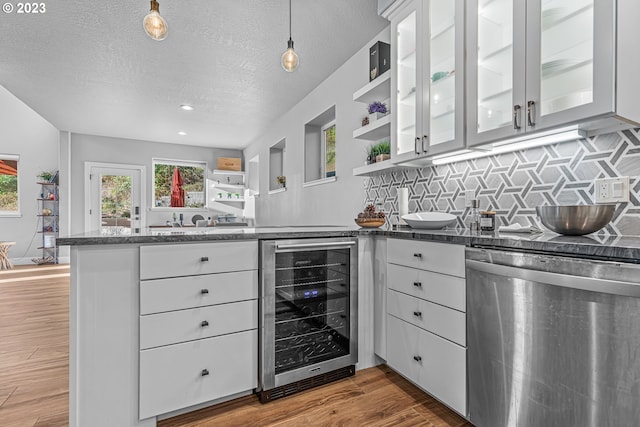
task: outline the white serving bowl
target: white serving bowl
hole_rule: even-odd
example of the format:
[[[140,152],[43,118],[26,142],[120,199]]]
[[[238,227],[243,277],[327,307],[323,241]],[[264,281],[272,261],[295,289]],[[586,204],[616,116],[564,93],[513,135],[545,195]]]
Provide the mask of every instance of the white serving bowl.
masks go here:
[[[406,214],[401,217],[407,224],[413,228],[424,229],[441,229],[456,222],[457,216],[444,212],[416,212],[418,213]]]

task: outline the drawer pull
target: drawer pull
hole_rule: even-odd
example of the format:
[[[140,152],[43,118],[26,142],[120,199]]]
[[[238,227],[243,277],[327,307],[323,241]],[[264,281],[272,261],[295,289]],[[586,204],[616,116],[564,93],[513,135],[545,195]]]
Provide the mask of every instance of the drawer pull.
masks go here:
[[[416,356],[418,355],[414,356],[413,355],[413,359],[418,362],[420,362],[422,360],[421,356]]]
[[[205,256],[203,257],[201,257],[200,260],[202,262],[207,262],[209,261],[209,257]]]
[[[419,311],[415,311],[413,312],[414,316],[418,317],[422,317],[422,313]]]
[[[209,375],[209,371],[207,369],[203,369],[201,372],[201,376],[204,376],[202,377]]]
[[[415,282],[413,283],[414,287],[422,288],[420,287],[422,287],[422,283],[420,282]]]
[[[205,320],[206,321],[202,321],[200,325],[200,326],[204,328],[205,327],[209,326],[209,322]]]
[[[415,258],[422,259],[422,254],[420,253],[414,253],[413,255]]]
[[[209,293],[209,290],[205,288],[201,290],[201,294],[204,295]]]

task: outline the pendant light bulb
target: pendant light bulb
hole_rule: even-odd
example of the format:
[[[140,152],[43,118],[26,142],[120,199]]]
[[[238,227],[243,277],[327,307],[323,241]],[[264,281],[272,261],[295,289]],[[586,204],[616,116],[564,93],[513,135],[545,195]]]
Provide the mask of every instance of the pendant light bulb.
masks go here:
[[[289,34],[288,47],[282,55],[281,60],[281,64],[284,70],[288,72],[294,72],[298,68],[299,62],[299,58],[297,54],[294,49],[294,43],[291,36],[291,14],[291,0],[289,0]]]
[[[281,63],[284,70],[288,72],[294,72],[298,68],[299,62],[299,58],[293,47],[293,40],[289,39],[288,43],[288,47],[281,57]]]
[[[151,4],[150,13],[146,15],[143,21],[143,26],[145,31],[148,36],[155,40],[159,41],[163,40],[167,37],[168,29],[168,25],[164,18],[160,15],[159,10],[159,3],[155,0],[151,0],[150,3]]]

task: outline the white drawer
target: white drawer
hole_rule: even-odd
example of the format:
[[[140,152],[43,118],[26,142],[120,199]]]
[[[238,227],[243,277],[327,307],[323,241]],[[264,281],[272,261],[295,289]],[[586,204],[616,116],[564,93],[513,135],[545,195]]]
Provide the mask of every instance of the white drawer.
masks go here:
[[[140,393],[139,418],[143,419],[253,389],[257,386],[257,372],[258,338],[257,329],[228,335],[148,350],[140,351]],[[208,375],[203,375],[204,370],[208,370]]]
[[[258,270],[236,272],[163,279],[140,281],[140,311],[141,315],[232,302],[258,298]]]
[[[429,393],[462,415],[467,416],[466,363],[466,349],[423,330],[393,316],[388,315],[388,334],[387,361],[388,365]]]
[[[221,242],[178,244],[174,245],[140,246],[140,280],[205,274],[258,269],[258,246],[257,241],[225,241]]]
[[[394,290],[388,290],[387,312],[392,315],[397,317],[435,334],[466,347],[466,315],[464,313],[401,293]]]
[[[461,277],[465,277],[465,257],[463,245],[449,244],[400,239],[388,239],[387,244],[387,260],[391,263]]]
[[[392,264],[387,264],[387,279],[388,287],[392,289],[443,305],[453,308],[460,311],[466,312],[466,280],[463,278]]]
[[[237,332],[258,328],[258,300],[245,301],[198,308],[140,316],[140,349],[145,349]]]

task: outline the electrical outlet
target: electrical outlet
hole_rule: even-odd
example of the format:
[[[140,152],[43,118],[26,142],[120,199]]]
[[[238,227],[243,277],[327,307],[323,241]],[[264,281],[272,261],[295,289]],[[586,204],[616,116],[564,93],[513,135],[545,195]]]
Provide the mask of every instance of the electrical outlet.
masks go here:
[[[475,198],[475,190],[465,190],[465,207],[470,207],[472,206],[472,202]]]
[[[595,203],[604,203],[627,202],[629,201],[629,176],[625,177],[600,179],[595,180]]]

